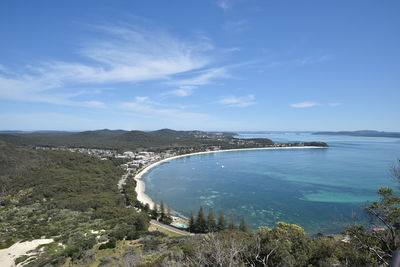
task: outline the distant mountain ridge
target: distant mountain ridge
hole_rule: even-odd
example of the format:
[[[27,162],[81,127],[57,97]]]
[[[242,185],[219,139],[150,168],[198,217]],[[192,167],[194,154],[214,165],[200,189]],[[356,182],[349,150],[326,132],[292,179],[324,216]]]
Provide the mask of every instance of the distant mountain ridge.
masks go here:
[[[315,135],[342,135],[351,136],[370,137],[385,137],[400,138],[400,132],[389,132],[370,130],[361,130],[357,131],[325,131],[312,133]]]
[[[33,146],[56,146],[79,147],[111,149],[136,149],[140,148],[186,146],[215,145],[221,145],[221,139],[231,139],[237,133],[232,133],[224,132],[220,133],[197,131],[177,131],[169,129],[162,129],[148,132],[135,130],[131,131],[102,129],[100,130],[77,132],[51,132],[47,131],[23,132],[6,132],[4,131],[0,133],[0,140],[18,145]]]

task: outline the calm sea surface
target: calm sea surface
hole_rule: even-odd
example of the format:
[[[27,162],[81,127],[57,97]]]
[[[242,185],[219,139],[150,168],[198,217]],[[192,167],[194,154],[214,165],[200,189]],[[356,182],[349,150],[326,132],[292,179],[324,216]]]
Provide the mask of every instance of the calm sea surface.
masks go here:
[[[253,230],[262,225],[271,226],[280,221],[298,224],[311,234],[322,232],[335,234],[351,223],[365,220],[362,209],[368,201],[375,201],[377,188],[385,186],[397,186],[396,181],[390,176],[390,168],[400,156],[400,139],[313,135],[305,133],[275,133],[273,134],[240,134],[240,138],[265,137],[277,142],[306,141],[323,141],[329,144],[329,149],[304,149],[268,150],[229,152],[193,156],[172,160],[150,170],[143,178],[146,184],[146,193],[154,200],[158,202],[162,200],[175,210],[187,216],[192,209],[196,213],[200,205],[207,209],[212,208],[217,212],[224,211],[225,215],[236,214],[238,219],[245,216]]]

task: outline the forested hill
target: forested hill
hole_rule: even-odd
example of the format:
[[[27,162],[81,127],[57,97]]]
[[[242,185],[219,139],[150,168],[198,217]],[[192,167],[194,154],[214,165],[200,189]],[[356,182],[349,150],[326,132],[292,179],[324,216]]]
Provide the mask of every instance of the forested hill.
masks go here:
[[[20,147],[0,141],[0,249],[21,240],[28,240],[46,237],[57,237],[56,241],[66,245],[62,247],[54,245],[49,255],[44,255],[41,259],[45,262],[51,258],[52,266],[62,262],[68,257],[76,258],[98,242],[91,231],[103,231],[104,238],[132,236],[136,238],[141,231],[147,230],[149,218],[146,212],[139,212],[134,209],[126,209],[124,196],[118,191],[117,183],[123,173],[116,160],[103,160],[83,154],[63,151],[41,151]],[[136,196],[133,191],[131,199],[136,200]],[[43,266],[39,264],[34,266]]]
[[[0,140],[19,145],[32,146],[55,146],[78,147],[113,149],[128,149],[132,150],[140,148],[160,148],[182,146],[221,145],[227,144],[229,140],[233,139],[234,133],[220,133],[196,131],[178,131],[167,129],[163,129],[151,132],[137,131],[111,130],[104,129],[104,130],[77,132],[6,132],[0,133]]]
[[[386,132],[382,131],[366,130],[363,130],[359,131],[339,131],[331,132],[327,131],[321,132],[316,132],[312,134],[319,135],[340,135],[351,136],[370,137],[383,137],[400,138],[400,133],[398,132]]]
[[[20,200],[22,204],[32,204],[44,201],[50,201],[56,206],[60,208],[70,208],[83,211],[89,208],[95,208],[104,205],[103,201],[103,197],[112,199],[113,205],[118,206],[123,199],[116,188],[116,184],[123,173],[123,171],[112,163],[112,161],[101,161],[97,158],[78,153],[73,153],[62,151],[41,151],[20,147],[0,141],[0,181],[2,185],[2,200],[5,201],[4,195],[14,196],[24,191],[23,196]]]

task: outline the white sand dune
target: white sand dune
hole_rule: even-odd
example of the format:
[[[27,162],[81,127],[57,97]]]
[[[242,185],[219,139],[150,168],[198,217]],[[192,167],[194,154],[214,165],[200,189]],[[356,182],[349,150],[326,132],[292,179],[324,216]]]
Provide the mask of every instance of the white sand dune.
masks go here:
[[[327,147],[313,146],[294,146],[290,147],[273,147],[253,148],[233,149],[223,150],[211,151],[199,152],[181,155],[169,157],[149,165],[143,169],[136,175],[134,179],[135,179],[137,183],[136,187],[137,199],[144,204],[148,204],[152,209],[155,204],[149,196],[145,192],[145,182],[141,179],[143,175],[151,169],[159,165],[160,164],[173,159],[191,156],[199,155],[204,154],[224,152],[238,151],[257,150],[268,150],[291,149],[306,149],[325,148]]]
[[[0,250],[0,266],[3,267],[12,267],[16,266],[15,263],[15,259],[21,256],[26,255],[33,255],[27,252],[36,249],[39,245],[48,244],[54,242],[54,240],[52,239],[37,239],[35,240],[23,242],[18,242],[14,244],[8,248]]]

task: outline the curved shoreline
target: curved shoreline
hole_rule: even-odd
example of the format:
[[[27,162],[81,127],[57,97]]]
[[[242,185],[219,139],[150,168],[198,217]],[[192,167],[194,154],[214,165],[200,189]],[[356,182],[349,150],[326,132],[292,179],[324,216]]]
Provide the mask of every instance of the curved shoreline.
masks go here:
[[[144,204],[148,204],[152,209],[155,204],[151,198],[145,192],[145,182],[141,179],[143,175],[153,168],[165,162],[175,159],[184,157],[188,157],[198,155],[216,153],[224,152],[239,151],[264,150],[269,150],[292,149],[314,149],[318,148],[320,149],[328,147],[314,146],[294,146],[290,147],[271,147],[251,148],[229,149],[224,150],[210,151],[198,152],[180,155],[169,157],[153,163],[147,166],[136,174],[134,178],[136,182],[136,186],[135,190],[137,194],[137,199]]]

